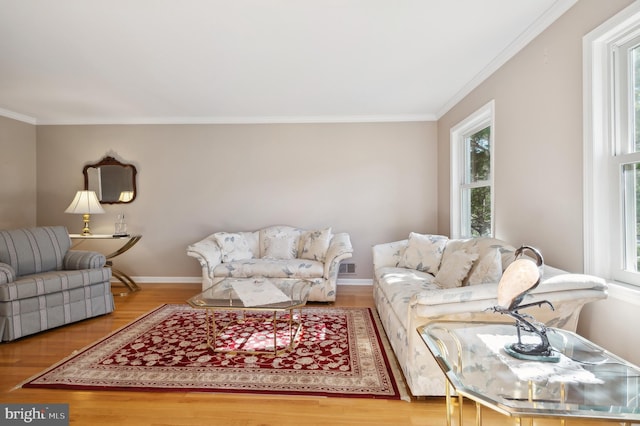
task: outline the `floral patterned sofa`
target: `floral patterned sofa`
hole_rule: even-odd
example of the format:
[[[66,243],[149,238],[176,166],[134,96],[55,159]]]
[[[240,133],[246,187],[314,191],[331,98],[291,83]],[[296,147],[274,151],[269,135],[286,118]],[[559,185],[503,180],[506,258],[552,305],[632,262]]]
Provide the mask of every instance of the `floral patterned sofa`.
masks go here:
[[[303,279],[312,282],[308,301],[320,301],[324,302],[335,301],[339,265],[342,260],[352,257],[353,251],[349,235],[345,233],[332,234],[331,228],[316,230],[306,230],[284,225],[280,225],[247,232],[217,232],[187,247],[187,254],[200,262],[203,278],[202,286],[203,290],[228,277],[242,278],[257,277]]]
[[[445,378],[415,328],[437,319],[450,319],[470,321],[498,321],[511,322],[511,319],[487,309],[497,305],[497,285],[503,271],[514,259],[515,248],[500,240],[489,238],[467,239],[452,239],[442,236],[411,233],[408,239],[373,246],[374,280],[373,288],[375,304],[385,330],[413,396],[442,396],[445,390]],[[549,300],[556,309],[552,310],[547,306],[530,308],[522,312],[530,314],[537,320],[549,326],[575,331],[582,306],[586,303],[607,297],[607,287],[604,279],[580,274],[573,274],[545,265],[542,280],[538,287],[525,297],[523,304],[541,300]]]

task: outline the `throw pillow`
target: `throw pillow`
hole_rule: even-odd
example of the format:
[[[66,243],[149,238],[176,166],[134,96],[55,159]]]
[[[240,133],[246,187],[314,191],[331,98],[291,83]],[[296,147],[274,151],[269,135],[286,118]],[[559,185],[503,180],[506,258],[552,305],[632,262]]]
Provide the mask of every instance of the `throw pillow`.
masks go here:
[[[296,239],[286,235],[271,236],[265,240],[265,250],[263,258],[270,259],[293,259],[296,257],[297,251]]]
[[[502,275],[502,257],[500,251],[497,249],[492,249],[478,260],[469,273],[465,285],[472,285],[488,283],[498,283]]]
[[[448,240],[447,236],[435,235],[424,235],[412,232],[409,237],[407,246],[400,262],[399,266],[433,274],[437,274],[442,257],[443,252]]]
[[[323,230],[310,231],[304,234],[302,238],[302,245],[301,258],[304,259],[314,260],[324,262],[331,239],[331,227]]]
[[[222,253],[222,260],[224,263],[253,258],[253,254],[250,249],[248,242],[243,235],[236,233],[219,232],[214,235],[216,242],[220,248]]]
[[[434,281],[438,286],[444,289],[449,288],[453,288],[462,286],[462,283],[472,266],[474,261],[478,258],[478,253],[469,253],[463,250],[459,250],[452,253],[444,259]]]

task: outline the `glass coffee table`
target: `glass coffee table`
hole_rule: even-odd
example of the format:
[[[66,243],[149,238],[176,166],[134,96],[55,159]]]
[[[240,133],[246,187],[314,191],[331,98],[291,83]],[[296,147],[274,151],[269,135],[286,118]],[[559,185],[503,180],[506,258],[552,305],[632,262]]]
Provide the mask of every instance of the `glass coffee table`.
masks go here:
[[[447,424],[450,425],[454,406],[453,391],[458,395],[459,416],[458,423],[462,424],[462,401],[464,396],[476,402],[476,425],[482,425],[482,405],[505,415],[517,418],[519,425],[523,419],[543,418],[561,418],[563,425],[566,419],[594,419],[629,424],[640,421],[640,368],[614,355],[577,334],[564,330],[552,328],[547,329],[549,341],[560,361],[552,362],[519,360],[507,354],[503,347],[517,341],[516,328],[514,324],[480,322],[436,321],[418,328],[418,332],[446,376]],[[522,332],[523,344],[529,339],[534,343],[534,337]]]
[[[303,280],[268,278],[227,278],[186,301],[193,307],[207,310],[207,342],[210,348],[217,352],[256,353],[270,353],[276,355],[293,349],[301,327],[301,309],[306,305],[310,287],[310,282]],[[226,347],[222,344],[225,337],[234,344],[232,348]],[[262,348],[258,347],[262,343]]]

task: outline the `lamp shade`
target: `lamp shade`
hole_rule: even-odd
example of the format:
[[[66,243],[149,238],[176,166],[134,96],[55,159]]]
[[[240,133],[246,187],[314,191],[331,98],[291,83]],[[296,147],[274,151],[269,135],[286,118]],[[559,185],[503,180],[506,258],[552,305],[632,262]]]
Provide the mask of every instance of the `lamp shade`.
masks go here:
[[[65,213],[80,214],[100,214],[105,213],[105,211],[100,204],[94,191],[82,190],[77,192],[73,200],[69,206],[65,211]]]
[[[118,201],[123,202],[130,202],[133,198],[133,191],[121,191],[119,197]]]

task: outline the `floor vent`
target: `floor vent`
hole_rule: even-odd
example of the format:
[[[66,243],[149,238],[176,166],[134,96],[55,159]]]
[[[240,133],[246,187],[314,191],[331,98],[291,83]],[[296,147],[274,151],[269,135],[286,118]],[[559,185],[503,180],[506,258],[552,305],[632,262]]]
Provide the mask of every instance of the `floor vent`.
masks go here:
[[[356,264],[354,263],[341,263],[339,267],[339,274],[355,274],[356,272]]]

